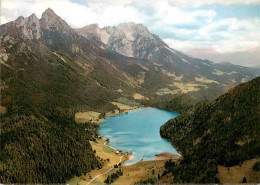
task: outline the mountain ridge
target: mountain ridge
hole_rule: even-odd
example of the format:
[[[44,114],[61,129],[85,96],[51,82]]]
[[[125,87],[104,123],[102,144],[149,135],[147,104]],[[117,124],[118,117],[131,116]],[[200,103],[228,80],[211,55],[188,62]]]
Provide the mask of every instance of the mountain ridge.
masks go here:
[[[214,50],[210,49],[194,49],[187,52],[186,53],[191,56],[200,58],[205,59],[211,60],[215,62],[222,62],[226,61],[227,62],[231,62],[232,64],[255,68],[253,67],[260,63],[260,49],[259,47],[255,47],[247,50],[234,52],[220,53]]]
[[[230,87],[252,78],[257,74],[254,70],[233,65],[215,64],[209,61],[191,58],[162,44],[160,45],[161,50],[156,51],[156,44],[161,43],[159,37],[153,36],[151,40],[136,34],[136,44],[141,43],[141,47],[132,51],[137,57],[128,57],[119,53],[111,48],[102,47],[94,40],[88,39],[80,35],[50,9],[47,9],[39,20],[34,14],[26,18],[20,17],[13,21],[0,26],[1,106],[7,110],[1,116],[1,142],[2,152],[0,156],[0,176],[1,182],[10,183],[18,182],[31,183],[37,182],[46,183],[63,183],[69,178],[102,166],[102,162],[96,158],[89,144],[89,140],[94,140],[97,135],[96,128],[88,124],[76,124],[75,119],[75,113],[81,111],[92,111],[103,112],[114,111],[120,109],[111,102],[125,103],[133,102],[139,105],[145,104],[150,105],[184,94],[188,94],[196,101],[203,99],[210,99],[225,91]],[[115,33],[112,47],[119,48],[121,33]],[[136,100],[133,96],[136,92],[148,98],[141,100]],[[132,39],[131,35],[122,34],[128,44],[128,39]],[[18,131],[24,131],[25,135],[13,134]],[[49,161],[55,161],[53,166],[45,163]],[[106,27],[107,32],[113,32],[112,28]],[[79,153],[75,150],[82,145]],[[62,154],[67,154],[66,162]],[[145,28],[139,28],[147,34]],[[86,128],[94,132],[85,132]],[[8,168],[15,163],[14,168]],[[65,163],[70,167],[65,169]],[[62,142],[67,145],[59,146]],[[31,167],[26,169],[24,164]],[[19,155],[20,148],[23,155]],[[77,146],[73,148],[72,142]],[[12,147],[18,149],[12,151]],[[58,155],[56,151],[63,153]],[[3,175],[7,171],[8,176]]]

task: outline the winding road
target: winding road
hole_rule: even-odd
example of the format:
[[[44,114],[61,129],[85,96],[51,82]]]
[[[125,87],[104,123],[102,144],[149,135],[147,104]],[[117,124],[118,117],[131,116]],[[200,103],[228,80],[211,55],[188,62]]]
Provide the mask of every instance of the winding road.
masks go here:
[[[97,178],[103,175],[108,173],[115,168],[113,167],[115,166],[112,167],[107,171],[94,177],[91,181],[86,184],[87,185],[88,185],[92,182]],[[120,165],[118,164],[122,162],[122,157],[126,156],[128,154],[124,154],[126,155],[120,156],[120,159],[118,163],[116,164],[118,165]]]

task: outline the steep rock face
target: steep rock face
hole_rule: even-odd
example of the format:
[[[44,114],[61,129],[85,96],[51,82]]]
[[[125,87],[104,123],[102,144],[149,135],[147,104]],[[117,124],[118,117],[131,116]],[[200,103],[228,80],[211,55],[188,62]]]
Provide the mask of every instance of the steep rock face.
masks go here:
[[[98,45],[126,56],[138,58],[147,60],[155,65],[156,65],[155,70],[160,71],[167,75],[175,81],[174,87],[182,88],[182,92],[196,91],[198,86],[207,88],[210,86],[219,89],[228,89],[228,88],[255,77],[260,74],[260,71],[244,67],[242,67],[230,64],[216,64],[210,61],[194,58],[171,48],[157,36],[149,32],[149,31],[144,25],[131,23],[122,23],[117,26],[100,28],[96,25],[92,25],[79,29],[74,30]],[[173,94],[173,91],[169,92]]]
[[[103,45],[108,43],[108,40],[110,36],[108,32],[99,28],[97,24],[93,24],[86,26],[82,28],[76,30],[77,32],[78,33],[84,37],[85,37],[90,40],[95,41],[95,43],[96,43],[102,46]]]
[[[41,84],[46,83],[51,86],[64,85],[63,90],[71,96],[77,94],[82,98],[82,96],[87,99],[87,103],[96,106],[101,106],[100,102],[109,106],[111,101],[116,97],[121,96],[132,97],[135,91],[146,91],[150,94],[154,93],[150,88],[164,87],[166,83],[170,83],[170,78],[161,73],[157,75],[158,72],[153,70],[154,65],[143,60],[126,57],[99,47],[92,42],[78,34],[64,21],[54,13],[51,9],[47,9],[43,14],[40,21],[33,16],[28,18],[19,17],[16,21],[10,22],[4,25],[0,26],[0,30],[5,30],[0,32],[1,45],[4,47],[0,50],[1,65],[2,69],[2,80],[9,84],[8,77],[17,71],[26,77],[26,82],[29,86],[31,82]],[[28,37],[21,30],[21,25],[26,25],[27,29],[33,20],[38,21],[37,25],[40,32],[40,38],[35,40],[26,38]],[[142,84],[152,84],[148,81],[155,81],[154,78],[158,82],[157,85],[150,85],[147,89]],[[118,89],[122,89],[122,94],[118,94]],[[94,24],[91,29],[96,30],[96,26]],[[95,90],[95,95],[99,94],[99,96],[92,96]],[[146,73],[149,78],[145,79]],[[102,102],[103,97],[105,102]],[[74,93],[70,94],[73,90]],[[27,81],[29,79],[33,81]]]
[[[36,14],[32,14],[32,15],[18,22],[21,23],[18,25],[22,27],[23,34],[29,39],[39,39],[41,36],[41,32],[39,19],[34,15]]]
[[[14,36],[18,34],[19,35],[24,38],[31,39],[40,39],[41,35],[40,21],[39,20],[35,15],[36,14],[32,14],[31,16],[25,18],[21,16],[19,17],[14,21],[8,24],[3,25],[1,28],[2,33],[1,36],[8,35]],[[15,27],[18,27],[20,33],[15,33],[12,31],[16,30]],[[4,26],[7,25],[8,25],[8,27]],[[1,38],[3,38],[2,36]]]
[[[72,30],[68,24],[62,19],[58,16],[56,15],[52,9],[48,8],[42,15],[41,20],[40,18],[41,27],[44,29],[55,31],[57,31],[63,33],[68,33],[72,32]]]
[[[150,96],[159,96],[178,95],[184,93],[191,93],[198,97],[205,99],[205,97],[215,97],[229,88],[247,80],[254,78],[258,73],[254,70],[230,64],[218,64],[205,60],[196,59],[186,55],[171,48],[161,40],[158,36],[151,34],[147,28],[140,24],[130,23],[124,23],[111,27],[99,28],[96,24],[87,26],[83,28],[74,30],[61,18],[54,13],[51,9],[47,9],[42,15],[39,21],[35,15],[25,18],[21,17],[14,21],[1,26],[0,42],[4,47],[0,54],[4,57],[2,63],[6,66],[18,65],[18,63],[12,63],[10,59],[14,58],[10,53],[13,46],[17,47],[14,51],[20,54],[27,53],[26,58],[33,52],[37,53],[45,47],[54,55],[62,58],[66,61],[65,53],[72,62],[71,65],[83,68],[84,74],[86,69],[88,75],[91,70],[92,77],[99,82],[95,83],[116,87],[120,89],[132,87],[141,89]],[[20,60],[27,64],[33,60]],[[104,78],[104,71],[108,72],[106,78]],[[130,58],[125,56],[133,56]],[[20,61],[19,65],[23,65]],[[110,78],[109,82],[106,80]]]
[[[117,26],[110,27],[110,26],[102,28],[102,29],[97,26],[99,25],[90,25],[76,30],[79,34],[91,40],[100,44],[100,42],[106,45],[106,48],[113,50],[123,55],[130,57],[143,58],[148,59],[152,59],[152,53],[157,51],[163,47],[168,47],[164,42],[159,39],[159,37],[154,35],[149,32],[147,28],[140,24],[136,24],[131,22],[129,23],[122,23]]]
[[[110,36],[108,44],[109,46],[108,48],[116,51],[124,55],[132,57],[143,58],[151,59],[149,53],[150,55],[151,50],[153,51],[156,47],[160,47],[160,43],[158,39],[149,32],[147,28],[140,24],[130,23],[123,23],[116,26],[118,27],[113,27],[113,31]],[[150,47],[153,46],[152,48]]]

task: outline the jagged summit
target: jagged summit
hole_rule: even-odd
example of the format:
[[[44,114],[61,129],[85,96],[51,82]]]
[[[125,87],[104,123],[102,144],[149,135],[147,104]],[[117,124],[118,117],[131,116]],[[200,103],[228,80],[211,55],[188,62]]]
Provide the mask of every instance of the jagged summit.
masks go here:
[[[70,31],[71,29],[69,25],[53,11],[53,10],[49,8],[44,11],[40,20],[40,21],[42,28],[51,30],[55,29],[54,30],[65,33],[66,32]]]
[[[38,19],[36,15],[34,13],[30,15],[29,18],[34,19]]]
[[[142,24],[138,24],[133,22],[124,22],[126,23],[122,23],[118,24],[117,28],[123,30],[130,30],[134,31],[134,30],[136,31],[137,30],[145,32],[148,34],[150,34],[150,33],[146,27]]]
[[[24,18],[23,16],[19,16],[15,21],[8,23],[6,23],[16,27],[20,27],[21,31],[19,32],[22,33],[23,37],[30,39],[39,39],[41,37],[41,33],[39,19],[35,16],[37,15],[33,14],[28,17]]]
[[[99,24],[92,24],[85,26],[77,30],[80,30],[86,32],[90,34],[92,33],[96,33],[97,31],[101,30],[98,25]]]
[[[57,16],[54,11],[50,8],[48,8],[42,13],[42,17],[47,16]]]
[[[19,16],[15,21],[16,21],[24,19],[24,17],[23,16]]]
[[[102,29],[97,25],[99,24],[91,24],[81,28],[75,30],[75,31],[82,36],[87,38],[88,39],[93,41],[99,45],[103,47],[103,45],[108,43],[108,40],[110,36],[108,32],[106,30]]]
[[[108,26],[103,28],[99,28],[98,25],[90,25],[76,30],[79,34],[101,45],[100,42],[106,45],[105,47],[112,50],[116,51],[121,54],[126,56],[133,57],[151,59],[152,55],[151,53],[159,50],[159,48],[168,47],[159,37],[152,34],[145,26],[141,24],[137,24],[133,22],[124,22],[126,23],[121,23],[116,26]]]

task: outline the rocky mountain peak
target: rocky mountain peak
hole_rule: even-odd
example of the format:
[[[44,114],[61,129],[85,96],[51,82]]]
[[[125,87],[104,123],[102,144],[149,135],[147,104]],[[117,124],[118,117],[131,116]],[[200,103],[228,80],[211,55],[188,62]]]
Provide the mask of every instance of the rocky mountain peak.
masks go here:
[[[28,17],[28,19],[33,20],[38,20],[37,16],[33,13],[33,14]]]
[[[99,24],[91,24],[89,25],[88,25],[78,29],[75,30],[80,33],[81,33],[86,37],[88,37],[90,33],[91,34],[97,34],[98,31],[101,31],[98,25]]]
[[[126,23],[122,23],[117,26],[117,29],[125,32],[129,32],[129,31],[134,33],[137,34],[141,34],[145,36],[149,36],[152,35],[145,26],[141,24],[137,24],[132,22],[128,22]]]
[[[24,36],[25,37],[29,39],[39,39],[41,36],[41,32],[39,19],[37,18],[35,14],[33,14],[28,17],[24,18],[23,16],[18,17],[13,23],[15,26],[20,28],[21,29]]]
[[[44,11],[40,20],[41,26],[41,27],[45,29],[57,31],[62,32],[67,32],[71,30],[70,26],[61,18],[56,14],[55,13],[52,9],[49,8]]]
[[[93,41],[93,40],[97,42],[101,42],[105,44],[109,43],[108,42],[109,37],[109,33],[105,30],[99,28],[98,24],[90,24],[92,25],[88,25],[82,28],[76,29],[75,31],[82,36],[87,38],[88,39]]]
[[[95,30],[96,30],[100,29],[98,25],[99,24],[91,24],[84,27],[85,28]]]
[[[19,21],[24,19],[24,17],[23,16],[19,16],[15,21]]]
[[[42,18],[46,17],[44,18],[49,17],[53,17],[57,16],[54,11],[50,8],[47,9],[43,12],[42,17]]]
[[[159,49],[158,48],[167,46],[160,38],[150,33],[148,29],[144,25],[131,22],[124,22],[126,23],[121,23],[117,26],[108,26],[101,29],[96,25],[90,25],[76,30],[79,34],[95,42],[101,42],[106,45],[105,47],[118,52],[123,55],[131,57],[148,58],[150,57],[150,52],[154,51]]]

